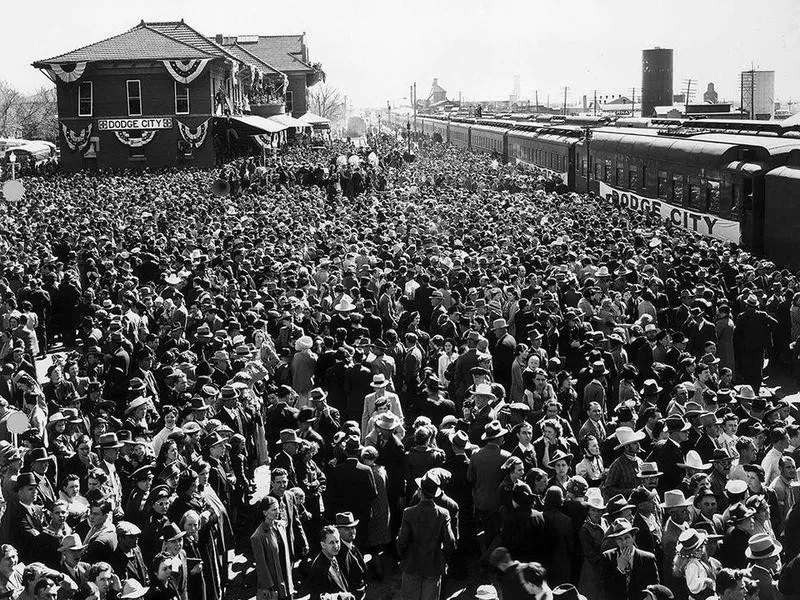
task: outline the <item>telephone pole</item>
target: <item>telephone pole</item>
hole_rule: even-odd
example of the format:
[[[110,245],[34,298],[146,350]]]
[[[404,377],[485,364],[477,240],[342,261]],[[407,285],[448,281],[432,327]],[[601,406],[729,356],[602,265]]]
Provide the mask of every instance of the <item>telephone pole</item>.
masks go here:
[[[413,84],[413,97],[414,101],[413,106],[414,128],[415,136],[417,131],[417,85],[415,81]]]
[[[536,105],[535,112],[538,113],[539,111],[539,105],[538,94],[538,90],[536,90],[535,93],[535,101]]]
[[[566,108],[567,102],[567,95],[569,87],[565,85],[564,89],[563,110],[563,115],[566,116],[567,112],[567,106]]]
[[[595,88],[594,92],[593,111],[594,116],[598,115],[597,114],[597,91]]]

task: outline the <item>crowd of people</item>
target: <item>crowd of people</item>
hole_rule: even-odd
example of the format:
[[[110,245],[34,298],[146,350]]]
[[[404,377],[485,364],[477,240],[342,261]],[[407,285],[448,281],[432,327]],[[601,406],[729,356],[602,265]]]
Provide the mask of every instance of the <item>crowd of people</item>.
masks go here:
[[[0,206],[0,391],[0,594],[9,598],[220,600],[230,593],[230,558],[243,553],[254,568],[245,584],[260,600],[369,598],[374,583],[399,574],[401,599],[439,600],[454,581],[480,577],[476,599],[800,598],[800,509],[796,510],[800,435],[797,406],[763,386],[765,374],[791,373],[800,326],[800,286],[794,273],[726,244],[683,231],[594,195],[570,194],[555,175],[442,144],[422,142],[413,155],[390,135],[357,150],[338,140],[321,149],[288,148],[266,164],[240,160],[221,171],[176,170],[27,177],[25,199]]]

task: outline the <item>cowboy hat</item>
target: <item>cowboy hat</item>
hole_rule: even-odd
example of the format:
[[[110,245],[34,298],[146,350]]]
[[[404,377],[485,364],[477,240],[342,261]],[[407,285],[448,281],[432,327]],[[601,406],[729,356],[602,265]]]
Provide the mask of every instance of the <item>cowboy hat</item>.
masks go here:
[[[752,386],[748,385],[741,385],[736,393],[735,398],[741,400],[748,400],[752,401],[759,397],[753,390]]]
[[[603,500],[602,493],[599,488],[589,488],[586,493],[585,500],[587,506],[599,510],[606,510],[606,505]]]
[[[345,295],[342,298],[339,303],[334,306],[334,310],[338,312],[353,312],[356,308],[352,301],[349,297]]]
[[[644,479],[642,478],[657,477],[663,475],[663,472],[659,471],[656,462],[645,462],[640,465],[639,470],[637,474],[637,478]]]
[[[635,431],[630,427],[625,426],[617,428],[615,434],[619,443],[615,446],[614,450],[618,450],[626,446],[641,441],[647,436],[643,431]]]
[[[664,494],[664,501],[660,503],[661,507],[666,509],[686,507],[690,506],[690,502],[685,497],[683,491],[679,490],[667,490]]]
[[[143,586],[135,579],[128,579],[124,581],[119,598],[123,600],[132,600],[144,597],[148,592],[150,588]]]

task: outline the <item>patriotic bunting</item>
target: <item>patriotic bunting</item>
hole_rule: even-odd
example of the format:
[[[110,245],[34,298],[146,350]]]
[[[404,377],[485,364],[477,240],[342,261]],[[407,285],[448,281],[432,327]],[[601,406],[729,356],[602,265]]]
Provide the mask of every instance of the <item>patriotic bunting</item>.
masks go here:
[[[206,65],[211,59],[194,59],[185,61],[175,60],[164,60],[163,63],[167,70],[177,82],[184,84],[188,84],[199,76],[203,71]]]
[[[120,142],[130,147],[141,147],[153,140],[157,132],[156,130],[142,131],[140,137],[131,136],[127,131],[114,131],[115,135]]]
[[[87,62],[76,62],[73,70],[69,71],[64,70],[61,65],[54,63],[49,65],[51,71],[61,80],[68,83],[78,80],[82,75],[87,65]]]
[[[208,130],[210,119],[208,119],[194,129],[178,121],[178,128],[181,135],[184,140],[195,148],[199,148],[204,143]]]
[[[82,151],[88,146],[92,130],[92,125],[91,123],[77,134],[68,128],[63,122],[61,125],[63,134],[66,141],[67,145],[71,151]]]

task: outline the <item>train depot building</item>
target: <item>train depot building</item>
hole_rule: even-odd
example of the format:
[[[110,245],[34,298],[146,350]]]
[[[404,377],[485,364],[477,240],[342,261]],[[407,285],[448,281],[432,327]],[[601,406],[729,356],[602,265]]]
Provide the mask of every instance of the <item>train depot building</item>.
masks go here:
[[[188,166],[210,168],[256,141],[263,146],[288,133],[308,129],[316,118],[306,114],[307,90],[324,77],[320,64],[310,65],[304,36],[205,36],[182,21],[141,23],[126,32],[55,57],[32,63],[56,84],[62,169],[71,172],[83,169]]]

